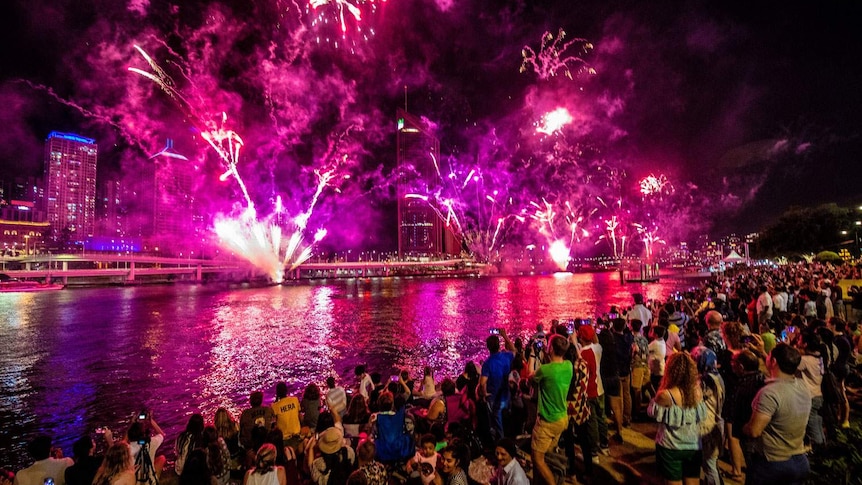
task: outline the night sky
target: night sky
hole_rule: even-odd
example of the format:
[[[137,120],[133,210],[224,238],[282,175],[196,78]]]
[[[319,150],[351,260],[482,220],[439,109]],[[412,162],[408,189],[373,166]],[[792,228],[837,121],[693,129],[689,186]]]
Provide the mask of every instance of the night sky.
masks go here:
[[[235,211],[237,187],[217,181],[222,168],[191,118],[151,82],[126,70],[127,66],[149,68],[132,44],[145,48],[169,74],[202,121],[215,123],[226,112],[227,124],[246,141],[238,167],[261,208],[282,194],[293,214],[301,211],[313,191],[315,167],[339,165],[339,192],[325,192],[314,224],[329,226],[331,247],[384,249],[392,244],[395,109],[403,106],[406,85],[408,111],[426,117],[438,134],[446,167],[479,168],[485,191],[498,190],[512,196],[512,213],[544,198],[560,209],[566,200],[585,209],[596,205],[590,224],[593,242],[616,199],[631,222],[655,224],[669,242],[702,233],[749,232],[771,221],[791,204],[859,203],[862,63],[862,19],[852,2],[660,2],[615,2],[455,0],[355,1],[363,16],[358,23],[345,8],[346,31],[342,36],[336,0],[310,11],[304,3],[288,1],[167,2],[156,0],[9,0],[4,6],[0,60],[0,178],[41,174],[43,141],[53,129],[97,138],[100,148],[99,176],[128,179],[170,136],[199,172],[198,198],[217,212]],[[555,37],[561,28],[572,43],[561,55],[580,59],[569,63],[571,79],[561,71],[546,79],[530,66],[520,73],[525,45],[538,52],[545,31]],[[563,106],[575,120],[553,136],[537,137],[534,125],[545,112]],[[664,174],[675,190],[656,199],[640,197],[636,182],[647,174]],[[544,230],[531,220],[508,231],[513,241],[526,242]],[[489,217],[465,202],[465,218]],[[350,209],[350,220],[337,216]]]

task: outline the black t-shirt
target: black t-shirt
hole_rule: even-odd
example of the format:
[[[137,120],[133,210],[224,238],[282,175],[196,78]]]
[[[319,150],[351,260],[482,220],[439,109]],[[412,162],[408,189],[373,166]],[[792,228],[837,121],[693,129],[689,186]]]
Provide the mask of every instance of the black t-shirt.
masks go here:
[[[65,483],[68,485],[91,485],[102,462],[102,458],[94,456],[86,456],[76,461],[74,465],[68,467],[65,471]]]

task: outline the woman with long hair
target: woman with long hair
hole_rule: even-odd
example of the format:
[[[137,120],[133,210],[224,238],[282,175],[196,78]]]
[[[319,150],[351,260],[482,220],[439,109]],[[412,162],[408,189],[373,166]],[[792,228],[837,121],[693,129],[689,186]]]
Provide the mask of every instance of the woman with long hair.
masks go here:
[[[175,446],[176,457],[175,468],[176,475],[182,475],[186,459],[192,451],[202,446],[203,439],[202,435],[204,428],[204,420],[202,414],[196,413],[190,417],[185,430],[178,436]]]
[[[226,408],[222,407],[217,409],[214,418],[214,423],[218,436],[224,440],[232,456],[236,455],[239,450],[238,436],[239,430],[238,425]]]
[[[707,419],[708,411],[704,402],[696,364],[687,353],[675,353],[668,360],[660,386],[648,408],[648,414],[659,422],[656,437],[656,459],[660,474],[668,485],[682,484],[699,485],[702,459],[700,435],[700,424]]]
[[[439,463],[442,474],[434,472],[433,481],[434,485],[467,485],[468,481],[466,472],[470,463],[469,454],[466,448],[458,443],[444,448],[440,451]]]
[[[243,485],[286,485],[286,475],[283,467],[276,465],[277,452],[275,446],[269,443],[265,443],[259,448],[255,458],[255,466],[247,471],[244,477]]]
[[[230,453],[224,440],[219,436],[215,426],[206,426],[203,431],[202,436],[202,445],[206,451],[207,459],[207,464],[212,474],[216,479],[219,485],[226,485],[230,478]]]
[[[371,415],[365,397],[361,394],[354,394],[349,402],[346,413],[343,419],[343,426],[347,435],[353,437],[358,437],[363,432],[367,432],[368,425]]]
[[[98,470],[92,485],[135,485],[136,481],[131,452],[128,443],[121,441],[111,446],[106,452],[102,464]]]

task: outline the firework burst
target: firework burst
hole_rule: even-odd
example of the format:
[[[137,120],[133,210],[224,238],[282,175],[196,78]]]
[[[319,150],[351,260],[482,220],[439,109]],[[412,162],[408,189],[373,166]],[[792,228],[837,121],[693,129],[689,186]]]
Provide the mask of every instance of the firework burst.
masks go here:
[[[568,41],[564,41],[566,34],[561,28],[555,36],[549,32],[544,32],[538,53],[527,45],[522,50],[523,61],[519,71],[523,73],[530,69],[534,70],[540,79],[545,80],[556,76],[561,73],[573,80],[573,70],[575,75],[580,73],[593,74],[597,72],[581,57],[593,49],[593,45],[585,39],[577,38]],[[569,51],[580,51],[574,55],[570,55]]]

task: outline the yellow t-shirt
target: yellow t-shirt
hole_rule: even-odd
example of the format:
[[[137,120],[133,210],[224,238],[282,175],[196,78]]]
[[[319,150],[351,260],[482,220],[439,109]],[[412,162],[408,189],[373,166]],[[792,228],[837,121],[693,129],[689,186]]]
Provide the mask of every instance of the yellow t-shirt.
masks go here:
[[[276,424],[279,430],[281,430],[284,438],[299,434],[300,432],[299,400],[295,397],[288,396],[279,400],[272,404],[272,409],[276,417]]]

